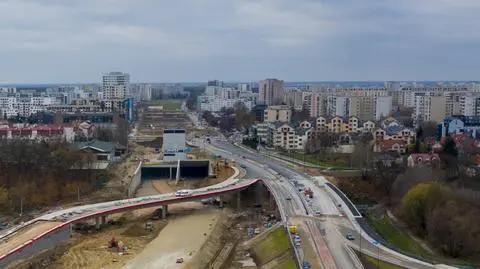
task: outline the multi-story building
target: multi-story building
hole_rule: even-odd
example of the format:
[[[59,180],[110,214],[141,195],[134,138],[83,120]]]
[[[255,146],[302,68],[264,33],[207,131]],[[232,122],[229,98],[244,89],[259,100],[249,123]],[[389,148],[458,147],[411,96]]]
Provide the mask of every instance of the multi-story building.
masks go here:
[[[285,91],[283,97],[283,102],[287,105],[291,107],[295,110],[302,110],[304,105],[304,93],[302,90],[295,88],[291,89],[285,89]]]
[[[415,105],[412,117],[415,121],[431,121],[440,122],[445,118],[446,114],[446,97],[444,96],[418,95],[420,96],[415,96]]]
[[[106,109],[110,111],[121,111],[123,108],[124,100],[129,96],[130,92],[130,77],[128,74],[120,72],[111,72],[103,75],[102,91],[103,95],[103,102]]]
[[[473,138],[480,138],[480,116],[474,116],[458,115],[456,116],[448,116],[438,125],[437,130],[437,139],[440,140],[440,138],[448,136],[453,134],[460,133],[464,133]]]
[[[197,99],[197,108],[202,111],[206,111],[217,112],[221,110],[223,108],[234,108],[235,104],[239,102],[243,103],[248,110],[252,110],[251,109],[253,105],[253,102],[248,100],[242,99],[222,99],[215,96],[208,96],[204,95],[202,96],[198,96]]]
[[[268,79],[260,81],[259,86],[259,100],[258,98],[259,103],[263,104],[272,105],[279,105],[282,103],[283,93],[283,88],[284,84],[283,80],[273,79]]]
[[[17,139],[40,140],[59,139],[63,139],[68,142],[73,142],[75,138],[75,132],[78,126],[68,125],[60,125],[46,124],[38,125],[17,124],[13,125],[0,125],[0,139]]]
[[[460,105],[461,107],[460,111],[461,110],[458,114],[468,116],[480,116],[480,94],[476,93],[472,93],[461,97]]]
[[[326,116],[327,114],[327,110],[328,104],[327,99],[327,95],[322,93],[315,92],[313,93],[309,93],[305,95],[304,96],[304,101],[307,106],[309,109],[310,113],[310,117],[315,118],[322,116]]]
[[[292,112],[290,107],[285,105],[280,105],[282,106],[269,106],[264,112],[264,121],[267,122],[275,122],[279,121],[280,122],[287,122],[287,123],[291,121]]]
[[[102,86],[103,96],[106,100],[117,99],[123,99],[127,97],[129,93],[129,89],[130,77],[128,74],[120,72],[109,72],[103,76],[103,82]]]
[[[267,138],[267,144],[276,148],[287,150],[304,150],[307,144],[308,139],[311,135],[312,129],[311,127],[303,127],[295,128],[287,123],[276,122],[269,124],[269,130]]]
[[[392,104],[393,100],[392,96],[381,96],[376,98],[376,102],[375,117],[376,120],[380,120],[382,117],[386,117],[391,114],[392,110]]]
[[[35,96],[29,95],[25,96],[17,95],[15,98],[10,96],[6,97],[0,97],[0,112],[3,118],[7,117],[8,118],[16,116],[27,117],[38,112],[45,110],[47,106],[58,103],[55,97],[39,96]]]

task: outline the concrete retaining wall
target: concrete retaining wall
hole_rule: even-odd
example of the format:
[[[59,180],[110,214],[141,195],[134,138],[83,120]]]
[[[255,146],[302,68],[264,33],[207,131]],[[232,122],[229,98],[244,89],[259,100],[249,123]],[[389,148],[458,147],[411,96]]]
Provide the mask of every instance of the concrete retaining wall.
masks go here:
[[[25,247],[18,251],[11,254],[0,260],[0,268],[5,268],[8,264],[28,258],[30,258],[34,255],[46,250],[51,249],[59,243],[70,239],[70,229],[69,225],[67,225],[60,229],[54,231],[42,237],[31,242]]]
[[[140,162],[137,167],[133,175],[129,187],[128,185],[127,194],[128,198],[130,198],[134,196],[141,183],[141,179],[142,175],[141,172],[142,162]]]

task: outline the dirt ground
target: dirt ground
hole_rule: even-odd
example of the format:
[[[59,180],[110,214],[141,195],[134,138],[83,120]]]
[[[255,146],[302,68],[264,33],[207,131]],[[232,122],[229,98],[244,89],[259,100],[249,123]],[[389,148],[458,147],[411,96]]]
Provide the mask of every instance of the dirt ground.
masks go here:
[[[53,222],[44,221],[40,222],[36,222],[34,225],[31,225],[23,230],[19,230],[15,236],[11,237],[4,243],[0,244],[0,255],[6,254],[8,252],[24,243],[32,238],[45,232],[63,223],[59,222]]]
[[[120,226],[112,226],[108,228],[104,228],[103,232],[88,235],[74,234],[72,241],[72,246],[52,265],[48,267],[54,269],[69,268],[73,269],[88,268],[101,268],[105,269],[116,268],[121,268],[126,262],[139,253],[141,253],[145,246],[149,242],[167,225],[166,221],[157,221],[153,222],[155,230],[151,232],[145,228],[146,220],[135,222]],[[128,254],[122,255],[118,253],[115,249],[108,248],[109,241],[114,237],[128,248]]]
[[[182,268],[184,264],[176,264],[176,258],[182,258],[186,264],[200,249],[220,217],[221,211],[217,210],[206,209],[204,210],[196,211],[192,214],[179,217],[174,217],[169,220],[169,224],[160,233],[137,257],[126,264],[123,268],[127,269],[146,268],[144,269],[152,268],[161,269]]]

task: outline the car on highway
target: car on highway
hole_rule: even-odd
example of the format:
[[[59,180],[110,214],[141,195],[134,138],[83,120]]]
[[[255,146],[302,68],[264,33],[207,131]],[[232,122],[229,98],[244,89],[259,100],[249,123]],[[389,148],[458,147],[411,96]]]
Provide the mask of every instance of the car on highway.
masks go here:
[[[347,239],[351,241],[355,239],[352,233],[350,232],[348,232],[346,236]]]
[[[286,197],[287,202],[288,201],[291,201],[291,197]]]

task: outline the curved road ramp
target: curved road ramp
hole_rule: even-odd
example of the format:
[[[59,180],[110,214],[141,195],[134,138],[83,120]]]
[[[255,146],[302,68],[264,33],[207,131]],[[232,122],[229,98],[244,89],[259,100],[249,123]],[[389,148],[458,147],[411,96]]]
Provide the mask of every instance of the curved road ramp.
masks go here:
[[[168,204],[199,200],[212,197],[217,197],[229,193],[237,192],[248,188],[258,182],[263,183],[260,179],[230,179],[222,183],[204,188],[193,190],[190,195],[182,197],[175,196],[175,194],[164,194],[88,205],[62,210],[45,215],[8,232],[0,238],[0,268],[12,267],[16,263],[29,258],[41,252],[52,248],[59,243],[70,238],[72,224],[91,219],[95,219],[98,224],[105,222],[105,217],[110,214],[151,207],[168,206]],[[232,178],[238,176],[238,169],[235,174]]]

